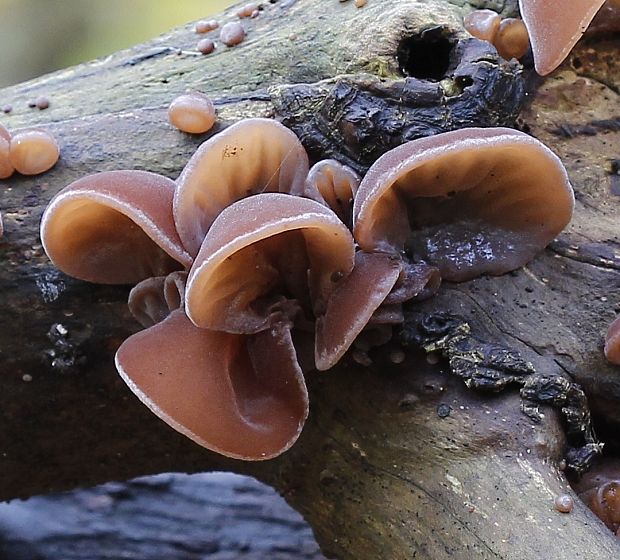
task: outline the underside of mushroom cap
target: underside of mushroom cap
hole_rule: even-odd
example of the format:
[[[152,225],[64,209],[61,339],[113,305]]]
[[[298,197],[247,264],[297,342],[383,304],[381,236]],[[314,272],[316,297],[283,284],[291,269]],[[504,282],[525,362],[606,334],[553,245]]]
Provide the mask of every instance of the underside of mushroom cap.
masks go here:
[[[111,171],[84,177],[67,186],[54,197],[43,215],[41,226],[41,236],[45,250],[54,264],[64,272],[79,279],[102,284],[132,284],[153,276],[162,276],[191,264],[191,257],[183,248],[172,217],[172,202],[175,186],[172,180],[157,174],[141,171]]]
[[[270,119],[256,118],[240,121],[203,143],[189,161],[177,181],[178,187],[174,200],[174,214],[179,234],[186,248],[193,257],[197,254],[206,233],[218,214],[233,202],[254,194],[266,192],[276,192],[303,195],[304,184],[308,171],[308,160],[306,152],[294,133],[276,121]]]
[[[566,171],[558,157],[540,142],[520,132],[504,128],[481,129],[471,128],[442,134],[409,142],[388,152],[376,161],[360,184],[354,204],[354,237],[364,251],[400,252],[406,250],[414,261],[424,261],[439,268],[444,280],[461,281],[483,274],[498,275],[522,266],[547,245],[570,221],[574,204],[574,196]]]
[[[308,397],[303,375],[298,365],[289,330],[281,326],[250,336],[225,333],[198,328],[189,321],[182,309],[176,309],[163,321],[128,338],[116,353],[116,368],[129,387],[149,409],[173,428],[200,445],[226,456],[247,460],[265,460],[285,452],[298,438],[308,413]]]
[[[520,9],[523,20],[528,30],[533,53],[536,70],[540,75],[546,75],[560,65],[583,34],[605,0],[573,0],[569,3],[563,0],[520,0]]]
[[[354,266],[354,244],[350,232],[331,210],[312,200],[281,194],[269,193],[254,196],[237,202],[222,212],[214,222],[205,239],[189,275],[186,296],[187,314],[194,323],[201,327],[240,333],[252,333],[268,328],[277,317],[279,310],[265,309],[256,304],[275,302],[279,304],[294,299],[300,300],[308,292],[314,313],[320,313],[340,279],[348,275]]]

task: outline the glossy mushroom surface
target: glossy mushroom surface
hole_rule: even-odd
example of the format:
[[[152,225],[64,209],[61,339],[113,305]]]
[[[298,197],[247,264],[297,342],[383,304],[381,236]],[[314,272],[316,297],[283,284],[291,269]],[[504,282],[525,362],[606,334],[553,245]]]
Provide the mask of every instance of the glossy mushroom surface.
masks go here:
[[[254,194],[266,192],[281,192],[299,195],[303,194],[305,181],[308,171],[308,160],[305,150],[294,133],[279,123],[268,119],[257,118],[240,121],[203,143],[188,162],[177,181],[178,186],[174,201],[174,215],[178,231],[184,245],[193,257],[197,254],[206,233],[218,214],[233,202]]]
[[[604,351],[606,357],[609,362],[620,366],[620,317],[617,317],[610,325],[606,333]]]
[[[325,313],[317,319],[315,361],[317,369],[326,370],[334,366],[342,357],[388,295],[399,277],[400,271],[400,260],[385,254],[357,252],[355,267],[350,275],[342,280],[329,300]]]
[[[108,284],[132,284],[153,276],[162,276],[191,264],[191,258],[185,251],[177,234],[172,215],[172,199],[176,183],[164,176],[142,171],[111,171],[81,178],[60,191],[48,205],[41,222],[41,236],[45,250],[53,263],[65,273],[86,281]]]
[[[187,317],[182,309],[177,309],[161,322],[128,338],[121,346],[116,355],[117,370],[129,387],[150,410],[175,429],[200,445],[227,456],[247,460],[264,460],[280,454],[290,447],[298,437],[308,413],[308,398],[303,375],[299,367],[288,328],[278,326],[250,337],[198,328]]]
[[[310,170],[307,179],[307,189],[306,196],[322,201],[335,212],[338,216],[348,227],[352,227],[352,220],[353,200],[361,179],[354,170],[332,159],[318,161]]]
[[[505,18],[501,23],[495,37],[494,44],[498,52],[504,59],[509,60],[513,58],[520,59],[529,50],[529,37],[527,29],[523,21],[516,18]]]
[[[571,0],[569,4],[563,0],[520,0],[520,11],[524,22],[528,30],[532,48],[536,70],[540,75],[546,75],[560,65],[583,34],[592,20],[606,0]]]
[[[360,247],[367,252],[407,253],[413,262],[424,261],[440,269],[445,280],[463,281],[482,274],[498,275],[522,266],[547,245],[567,224],[572,216],[574,196],[567,174],[559,158],[540,142],[520,132],[503,128],[490,129],[464,129],[410,142],[391,150],[376,161],[360,184],[354,206],[354,236]]]
[[[267,193],[241,200],[224,210],[216,220],[206,236],[189,276],[186,295],[187,316],[198,326],[240,333],[254,333],[265,329],[280,321],[291,321],[298,310],[321,314],[339,281],[350,273],[354,265],[354,244],[350,232],[330,210],[312,200],[275,193]]]
[[[0,124],[0,180],[8,178],[13,174],[14,168],[10,160],[10,146],[11,136],[7,129]]]
[[[466,30],[475,37],[488,42],[493,43],[500,26],[501,18],[499,14],[489,9],[473,10],[464,17],[463,23]]]
[[[209,131],[214,125],[216,118],[215,108],[210,98],[204,94],[199,92],[191,92],[177,97],[173,100],[168,109],[168,116],[171,123],[181,131],[193,134],[200,134]]]
[[[18,172],[24,175],[36,175],[49,170],[56,164],[59,158],[60,154],[59,146],[55,139],[50,133],[40,130],[27,130],[13,134],[10,144],[10,163]]]

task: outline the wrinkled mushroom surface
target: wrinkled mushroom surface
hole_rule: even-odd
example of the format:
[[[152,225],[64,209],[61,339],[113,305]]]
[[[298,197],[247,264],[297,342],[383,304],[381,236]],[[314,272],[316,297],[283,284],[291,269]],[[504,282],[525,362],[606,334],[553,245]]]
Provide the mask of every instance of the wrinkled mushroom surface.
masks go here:
[[[305,150],[294,133],[277,122],[269,119],[256,118],[238,122],[202,144],[191,158],[177,181],[178,187],[174,200],[174,215],[180,237],[192,256],[196,255],[207,231],[219,213],[232,203],[250,195],[266,192],[278,192],[302,195],[308,168],[308,160]]]
[[[388,152],[376,161],[361,182],[354,204],[354,235],[362,250],[399,253],[405,250],[414,261],[424,261],[439,268],[444,280],[463,281],[485,273],[497,275],[520,267],[548,244],[570,221],[574,204],[573,191],[560,159],[540,142],[518,131],[502,128],[490,129],[464,129],[409,142]]]
[[[41,236],[46,253],[57,267],[67,274],[86,281],[108,284],[132,284],[153,276],[162,276],[191,264],[191,259],[183,248],[176,231],[172,215],[172,201],[175,185],[173,181],[157,174],[141,171],[111,171],[81,178],[60,191],[49,204],[42,218]]]
[[[351,234],[334,213],[312,200],[275,193],[268,193],[241,200],[225,209],[215,221],[205,238],[189,276],[186,297],[188,317],[198,326],[241,333],[252,333],[265,329],[281,318],[283,300],[293,300],[302,305],[309,294],[313,311],[320,314],[340,278],[347,276],[354,266],[354,246]]]
[[[529,34],[537,73],[546,75],[555,69],[566,57],[585,31],[605,0],[572,0],[568,3],[563,0],[520,0],[520,11]]]

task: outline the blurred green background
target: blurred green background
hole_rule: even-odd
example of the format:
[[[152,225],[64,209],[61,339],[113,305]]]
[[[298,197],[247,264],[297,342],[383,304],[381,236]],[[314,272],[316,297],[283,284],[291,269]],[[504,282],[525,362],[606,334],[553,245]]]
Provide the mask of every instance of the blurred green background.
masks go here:
[[[215,14],[233,3],[233,0],[0,0],[0,87],[20,82],[54,70],[106,55],[144,41],[179,25]]]

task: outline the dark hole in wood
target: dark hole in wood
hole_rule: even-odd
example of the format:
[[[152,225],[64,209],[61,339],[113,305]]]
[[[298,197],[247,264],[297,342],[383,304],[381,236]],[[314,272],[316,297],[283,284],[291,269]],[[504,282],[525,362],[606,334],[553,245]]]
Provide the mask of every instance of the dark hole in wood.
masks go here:
[[[403,75],[425,80],[438,81],[444,78],[450,65],[450,60],[454,44],[445,34],[443,28],[435,28],[424,31],[419,35],[406,38],[401,41],[397,50],[397,57],[399,68]]]

